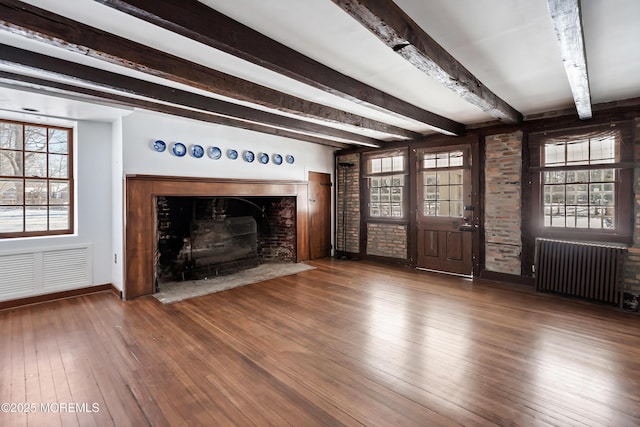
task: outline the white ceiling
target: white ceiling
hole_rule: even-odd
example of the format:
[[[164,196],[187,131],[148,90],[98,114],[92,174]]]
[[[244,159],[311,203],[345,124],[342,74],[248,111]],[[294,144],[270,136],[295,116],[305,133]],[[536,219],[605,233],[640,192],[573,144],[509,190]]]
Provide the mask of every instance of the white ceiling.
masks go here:
[[[538,113],[573,107],[573,101],[545,0],[395,0],[421,27],[492,91],[525,116]],[[424,109],[465,124],[486,122],[494,119],[424,74],[386,46],[330,0],[200,0],[205,4],[258,31],[340,72]],[[30,4],[221,71],[319,103],[423,133],[433,132],[426,125],[340,98],[198,43],[90,0],[27,0]],[[583,22],[592,104],[640,97],[640,0],[582,0]],[[23,108],[36,108],[40,114],[75,119],[109,120],[132,111],[126,108],[111,108],[70,98],[53,97],[19,90],[0,85],[0,110],[19,111]],[[219,96],[65,50],[34,40],[0,31],[0,43],[6,44],[217,98]],[[34,73],[2,65],[0,69],[23,73]],[[358,131],[376,138],[375,132]]]

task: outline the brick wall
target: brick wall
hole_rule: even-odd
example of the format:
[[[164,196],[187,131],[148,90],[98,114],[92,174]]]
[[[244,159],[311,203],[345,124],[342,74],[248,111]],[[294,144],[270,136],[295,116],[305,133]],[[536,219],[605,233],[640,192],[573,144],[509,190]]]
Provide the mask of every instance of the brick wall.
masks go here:
[[[520,257],[522,250],[521,227],[521,188],[522,166],[522,131],[509,134],[495,135],[487,137],[485,147],[485,219],[484,223],[485,233],[485,266],[488,271],[521,275],[521,262]]]
[[[344,169],[338,166],[337,183],[337,203],[336,250],[340,252],[359,253],[360,241],[360,188],[359,184],[360,162],[360,154],[351,154],[349,155],[338,156],[337,161],[339,163],[345,162],[354,164],[351,167]],[[343,206],[346,205],[345,216],[345,220],[343,224]],[[346,176],[346,204],[345,203],[345,174]],[[346,229],[346,242],[343,234]]]
[[[371,255],[405,259],[407,258],[407,229],[406,225],[400,224],[392,224],[370,223],[367,226],[367,255]]]
[[[640,168],[636,167],[634,171],[634,225],[633,246],[630,248],[625,261],[624,284],[624,309],[632,311],[640,311]],[[635,161],[637,165],[640,160],[640,118],[635,120],[634,151]]]
[[[275,200],[265,206],[264,214],[268,223],[268,230],[259,230],[258,237],[258,251],[259,255],[263,260],[274,261],[295,262],[297,255],[296,211],[296,197],[284,197]]]

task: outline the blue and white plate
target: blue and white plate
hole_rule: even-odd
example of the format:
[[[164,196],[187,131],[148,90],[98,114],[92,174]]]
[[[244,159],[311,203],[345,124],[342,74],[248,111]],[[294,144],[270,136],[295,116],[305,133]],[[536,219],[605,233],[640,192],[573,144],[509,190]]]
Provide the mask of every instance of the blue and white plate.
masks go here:
[[[200,158],[203,157],[204,153],[204,148],[200,145],[195,144],[197,145],[191,145],[191,155],[196,158]]]
[[[177,142],[173,144],[172,150],[173,154],[179,157],[183,157],[186,154],[187,150],[185,145],[181,143]]]
[[[233,160],[237,159],[238,155],[237,151],[233,149],[229,149],[227,153],[228,158]]]
[[[267,164],[269,162],[269,158],[268,154],[264,153],[260,153],[259,158],[259,162],[263,164]]]
[[[153,144],[153,149],[158,152],[164,152],[166,149],[166,144],[164,141],[160,140],[156,140]]]
[[[279,154],[274,154],[273,157],[273,163],[277,165],[281,165],[283,160],[282,156]]]
[[[221,158],[222,154],[222,152],[220,148],[218,147],[209,147],[208,154],[211,159],[217,160]]]
[[[254,161],[255,157],[254,153],[251,151],[248,150],[244,152],[243,156],[245,161],[250,163]]]
[[[286,158],[286,162],[290,164],[293,164],[295,160],[294,158],[295,157],[291,155],[287,155]]]

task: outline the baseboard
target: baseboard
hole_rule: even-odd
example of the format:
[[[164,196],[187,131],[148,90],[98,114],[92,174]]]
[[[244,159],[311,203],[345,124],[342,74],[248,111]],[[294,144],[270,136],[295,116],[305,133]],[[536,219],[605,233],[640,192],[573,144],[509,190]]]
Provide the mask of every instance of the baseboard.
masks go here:
[[[115,286],[116,285],[111,284],[110,290],[118,299],[123,300],[123,292]]]
[[[510,283],[514,284],[523,285],[534,287],[535,285],[535,278],[505,273],[482,270],[479,276],[479,278],[487,280]]]
[[[113,290],[115,287],[111,284],[105,284],[103,285],[97,285],[78,289],[63,291],[47,294],[5,301],[0,301],[0,310],[11,309],[29,305],[42,303],[56,300],[69,298],[84,295]],[[119,298],[120,291],[116,290]]]
[[[355,261],[365,261],[382,263],[384,264],[398,266],[411,266],[410,260],[402,258],[396,258],[362,254],[357,253],[345,252],[340,252],[334,257],[337,259],[341,259]]]

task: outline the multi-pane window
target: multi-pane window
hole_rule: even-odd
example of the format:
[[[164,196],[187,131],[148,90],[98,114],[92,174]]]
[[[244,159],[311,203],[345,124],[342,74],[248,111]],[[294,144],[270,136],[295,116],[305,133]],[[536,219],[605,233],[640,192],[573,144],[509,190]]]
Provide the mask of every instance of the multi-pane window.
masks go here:
[[[72,233],[73,219],[72,137],[71,129],[34,124],[0,121],[0,237],[14,237]]]
[[[378,154],[368,156],[366,162],[366,177],[368,181],[369,200],[368,201],[368,211],[369,217],[374,218],[404,219],[406,213],[406,202],[405,189],[407,169],[406,152],[402,151],[395,151]]]
[[[559,170],[544,170],[543,175],[543,194],[544,226],[551,227],[597,229],[615,229],[616,194],[617,170],[605,166],[616,161],[616,139],[612,134],[600,137],[577,140],[547,143],[544,147],[544,168],[555,168]],[[583,165],[602,165],[602,168],[574,168]]]
[[[581,129],[533,133],[530,138],[531,169],[534,174],[532,184],[533,204],[533,224],[537,235],[590,240],[626,241],[630,238],[633,215],[631,191],[633,166],[633,126],[626,121],[600,126],[594,126]]]
[[[426,153],[422,155],[420,167],[422,175],[423,193],[422,216],[454,217],[459,218],[463,216],[463,206],[464,152],[459,150],[449,152],[435,153]]]

